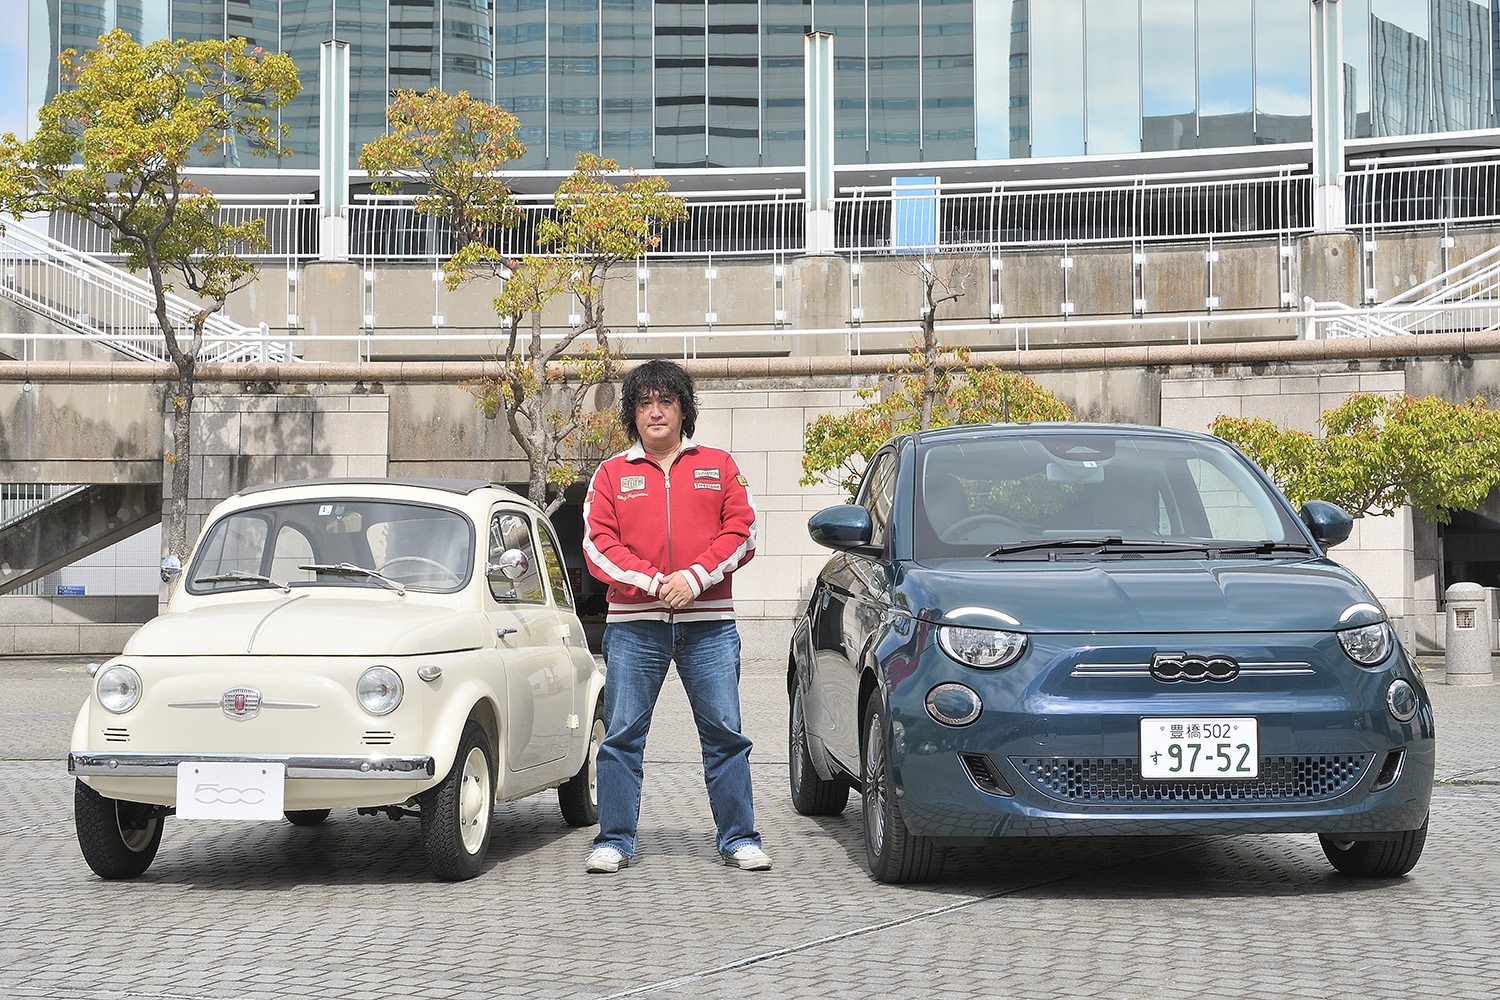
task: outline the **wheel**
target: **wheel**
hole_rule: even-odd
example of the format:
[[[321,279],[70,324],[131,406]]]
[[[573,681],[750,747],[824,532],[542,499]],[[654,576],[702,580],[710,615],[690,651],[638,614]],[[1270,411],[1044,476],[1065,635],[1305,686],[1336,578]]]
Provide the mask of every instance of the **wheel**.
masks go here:
[[[950,543],[961,543],[973,541],[993,542],[1020,539],[1024,532],[1018,523],[1004,516],[991,513],[978,513],[964,517],[950,525],[940,528],[939,536],[942,541]],[[982,538],[976,539],[970,537],[975,529],[992,526],[1004,529],[1003,534],[998,535],[993,532],[985,532]]]
[[[420,814],[424,847],[430,868],[438,879],[448,881],[469,880],[480,873],[488,845],[494,793],[492,756],[487,736],[479,723],[472,720],[465,723],[453,764],[442,782],[421,795]]]
[[[393,558],[377,567],[377,572],[388,575],[387,570],[391,567],[401,563],[413,563],[434,568],[454,583],[460,582],[462,578],[451,568],[436,560],[423,556],[407,555]]]
[[[319,825],[325,821],[331,813],[331,809],[308,809],[306,810],[290,810],[284,812],[284,816],[289,823],[300,827],[310,827]]]
[[[1329,862],[1340,872],[1351,876],[1387,878],[1405,876],[1416,865],[1423,851],[1429,822],[1425,818],[1421,828],[1403,832],[1393,837],[1376,840],[1343,841],[1324,835],[1319,835],[1320,845]]]
[[[914,835],[907,829],[896,794],[887,743],[886,711],[881,695],[876,691],[867,707],[862,750],[863,769],[862,784],[864,829],[867,860],[872,878],[885,883],[906,883],[930,881],[940,876],[944,865],[944,853],[930,838]]]
[[[75,778],[75,826],[78,841],[87,864],[101,878],[113,880],[135,877],[145,872],[156,856],[162,837],[165,811],[162,807],[107,798]]]
[[[606,726],[603,714],[603,701],[601,693],[592,721],[585,758],[578,772],[570,779],[558,788],[558,800],[564,820],[570,826],[579,827],[592,825],[598,823],[597,759],[600,747],[606,735]]]
[[[794,685],[789,714],[789,781],[792,804],[797,813],[804,815],[837,815],[843,812],[848,802],[849,788],[844,782],[822,779],[815,770],[808,751],[801,687]]]

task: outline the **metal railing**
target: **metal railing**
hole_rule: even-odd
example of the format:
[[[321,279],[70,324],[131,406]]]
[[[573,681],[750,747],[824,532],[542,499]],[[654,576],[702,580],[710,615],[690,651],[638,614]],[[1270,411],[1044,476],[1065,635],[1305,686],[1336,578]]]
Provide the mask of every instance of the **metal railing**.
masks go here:
[[[1471,224],[1500,221],[1500,156],[1493,149],[1445,155],[1440,160],[1430,156],[1395,157],[1355,161],[1346,176],[1346,223],[1351,229],[1374,230],[1420,226]]]
[[[1090,181],[1061,187],[1055,180],[978,184],[946,184],[925,188],[907,185],[851,188],[835,202],[835,233],[840,252],[887,253],[965,250],[1023,246],[1114,244],[1204,240],[1311,232],[1312,179],[1307,166],[1282,166],[1260,170],[1217,171]]]
[[[218,222],[228,224],[242,224],[258,218],[264,220],[264,230],[269,246],[261,252],[241,254],[247,259],[262,261],[292,261],[315,258],[318,252],[320,206],[314,194],[275,196],[260,195],[215,195],[219,203]],[[115,260],[123,259],[124,255],[115,252],[111,235],[85,219],[67,213],[53,213],[48,222],[49,236],[71,247],[98,257]]]
[[[149,282],[14,221],[9,223],[0,239],[0,294],[19,302],[76,333],[138,360],[165,362],[170,360],[156,314],[156,298]],[[204,346],[198,360],[217,362],[293,360],[294,355],[285,342],[270,339],[265,327],[245,328],[218,314],[211,314],[204,323]],[[183,336],[202,307],[170,293],[167,297],[168,315]],[[30,345],[31,338],[17,338]]]

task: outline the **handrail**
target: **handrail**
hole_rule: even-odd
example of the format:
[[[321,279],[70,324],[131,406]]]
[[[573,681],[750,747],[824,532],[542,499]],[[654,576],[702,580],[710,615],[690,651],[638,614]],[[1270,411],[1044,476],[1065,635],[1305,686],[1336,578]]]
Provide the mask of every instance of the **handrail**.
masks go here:
[[[150,283],[20,223],[11,223],[0,238],[0,293],[74,331],[137,360],[170,361],[156,314],[156,296]],[[215,312],[204,321],[204,345],[197,360],[208,362],[243,360],[283,361],[296,359],[288,344],[270,339],[265,328],[244,327]],[[167,294],[167,312],[178,329],[189,329],[201,306],[171,292]]]

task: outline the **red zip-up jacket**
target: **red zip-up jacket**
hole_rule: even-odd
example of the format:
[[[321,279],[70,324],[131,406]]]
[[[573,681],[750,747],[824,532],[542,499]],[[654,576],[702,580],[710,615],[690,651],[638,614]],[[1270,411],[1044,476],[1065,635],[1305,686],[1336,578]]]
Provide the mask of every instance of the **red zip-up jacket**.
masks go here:
[[[592,476],[584,503],[584,551],[591,574],[608,584],[608,622],[637,620],[702,621],[733,619],[731,574],[753,557],[756,541],[757,513],[745,479],[728,451],[700,445],[685,437],[668,475],[637,441],[629,450],[604,461]],[[657,596],[666,577],[683,569],[697,598],[688,608],[674,610]]]

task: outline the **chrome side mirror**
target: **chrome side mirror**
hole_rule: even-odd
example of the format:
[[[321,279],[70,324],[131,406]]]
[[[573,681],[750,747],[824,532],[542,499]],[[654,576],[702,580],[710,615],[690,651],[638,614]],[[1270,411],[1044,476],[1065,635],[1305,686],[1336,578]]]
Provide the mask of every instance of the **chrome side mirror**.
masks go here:
[[[183,570],[181,563],[177,556],[169,554],[161,561],[160,576],[163,583],[170,583],[180,576]]]
[[[486,568],[486,574],[492,580],[502,576],[509,581],[514,581],[519,579],[529,571],[529,558],[523,550],[511,548],[503,551],[500,555],[497,562],[488,564]]]

